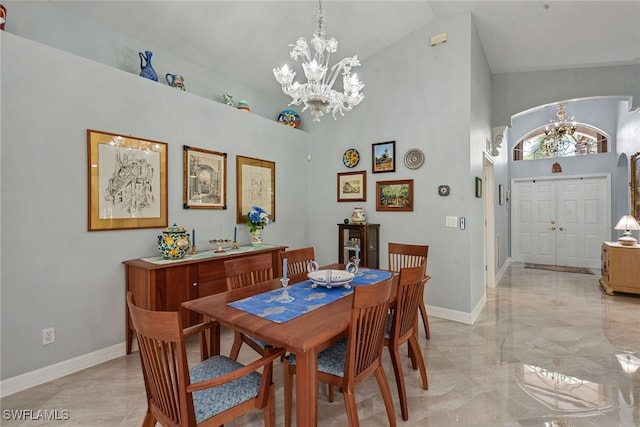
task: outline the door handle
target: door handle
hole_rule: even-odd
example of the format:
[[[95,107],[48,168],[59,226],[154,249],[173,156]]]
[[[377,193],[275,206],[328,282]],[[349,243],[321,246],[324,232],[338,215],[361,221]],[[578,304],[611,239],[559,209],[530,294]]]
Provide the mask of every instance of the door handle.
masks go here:
[[[556,228],[555,227],[551,227],[550,230],[554,231]]]
[[[551,220],[553,221],[550,221],[551,224],[555,224],[555,221]]]
[[[564,231],[566,229],[564,227],[560,227],[559,229],[560,231]]]

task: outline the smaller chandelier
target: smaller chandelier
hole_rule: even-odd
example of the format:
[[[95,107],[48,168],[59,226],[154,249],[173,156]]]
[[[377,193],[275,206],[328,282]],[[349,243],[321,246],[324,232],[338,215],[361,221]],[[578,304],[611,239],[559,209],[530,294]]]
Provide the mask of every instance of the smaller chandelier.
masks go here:
[[[291,58],[296,61],[300,58],[303,58],[302,66],[307,82],[301,83],[292,81],[297,74],[286,65],[281,68],[274,68],[273,72],[276,79],[281,85],[284,93],[293,98],[289,105],[304,105],[303,112],[309,109],[314,122],[319,122],[321,116],[331,111],[335,120],[337,111],[343,116],[345,111],[349,111],[361,102],[364,96],[360,91],[364,86],[355,73],[351,75],[351,68],[361,65],[356,55],[343,59],[329,68],[330,54],[337,52],[338,42],[333,38],[325,40],[325,19],[322,7],[322,0],[319,1],[318,24],[310,44],[315,52],[312,57],[305,38],[300,37],[294,45],[288,45],[293,48],[290,52]],[[343,87],[342,93],[332,88],[340,72],[342,73]]]
[[[550,124],[546,126],[544,131],[545,135],[542,142],[546,151],[551,152],[561,152],[567,149],[572,139],[575,143],[573,136],[577,129],[577,124],[574,120],[573,116],[566,118],[565,105],[560,103],[557,107],[557,119],[550,119]]]

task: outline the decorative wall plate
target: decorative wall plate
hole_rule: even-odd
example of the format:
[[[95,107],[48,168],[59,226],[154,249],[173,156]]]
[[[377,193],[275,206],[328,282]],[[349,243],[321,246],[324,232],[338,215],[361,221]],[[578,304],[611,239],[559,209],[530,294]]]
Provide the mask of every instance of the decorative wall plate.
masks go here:
[[[359,156],[359,152],[355,149],[351,148],[347,150],[346,150],[343,156],[343,161],[344,165],[350,168],[352,168],[356,166],[359,162],[360,157]]]
[[[416,169],[423,165],[424,159],[424,155],[422,151],[418,149],[410,149],[405,153],[404,160],[405,166],[410,169]]]
[[[283,124],[296,128],[300,127],[301,120],[299,114],[292,110],[286,109],[279,114],[278,121]]]

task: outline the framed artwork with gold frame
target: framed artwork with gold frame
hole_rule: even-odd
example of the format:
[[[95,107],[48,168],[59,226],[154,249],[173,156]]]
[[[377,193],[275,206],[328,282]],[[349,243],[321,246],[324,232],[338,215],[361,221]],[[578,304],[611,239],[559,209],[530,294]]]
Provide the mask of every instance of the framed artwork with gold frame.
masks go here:
[[[87,129],[88,165],[88,231],[152,228],[162,228],[168,226],[167,173],[167,144],[163,142]]]
[[[226,209],[227,167],[227,154],[195,147],[183,146],[183,207],[186,209]]]
[[[236,156],[236,179],[237,189],[236,220],[237,224],[246,223],[247,215],[253,206],[257,206],[265,210],[274,223],[276,220],[275,201],[276,193],[275,170],[275,162],[266,160],[241,156]]]
[[[631,165],[631,179],[630,183],[631,199],[631,204],[632,214],[636,220],[640,221],[640,155],[640,151],[631,156],[630,167]]]

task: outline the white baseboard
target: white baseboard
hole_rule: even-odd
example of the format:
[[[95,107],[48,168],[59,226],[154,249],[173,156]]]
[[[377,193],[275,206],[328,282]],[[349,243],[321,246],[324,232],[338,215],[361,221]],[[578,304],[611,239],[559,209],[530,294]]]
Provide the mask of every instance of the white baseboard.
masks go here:
[[[474,308],[471,313],[467,313],[435,306],[431,306],[427,305],[427,311],[431,317],[432,316],[448,320],[456,321],[462,323],[469,324],[473,324],[486,304],[486,295],[483,295]]]
[[[125,342],[118,344],[64,361],[7,379],[0,381],[0,397],[4,397],[50,381],[125,355],[126,351]]]
[[[509,256],[505,261],[505,262],[501,267],[496,273],[495,281],[496,285],[497,285],[502,277],[506,271],[507,267],[509,266],[511,262],[511,258]]]

